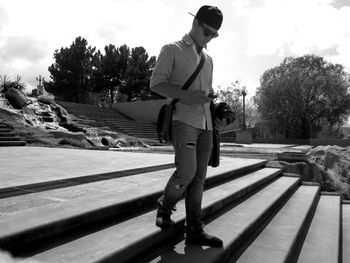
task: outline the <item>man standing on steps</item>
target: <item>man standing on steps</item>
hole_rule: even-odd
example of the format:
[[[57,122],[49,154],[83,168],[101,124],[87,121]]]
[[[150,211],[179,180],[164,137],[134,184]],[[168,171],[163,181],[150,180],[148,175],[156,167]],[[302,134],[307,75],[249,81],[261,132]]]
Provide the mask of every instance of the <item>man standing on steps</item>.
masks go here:
[[[202,212],[201,208],[204,184],[207,172],[207,168],[212,148],[213,128],[209,105],[212,99],[208,95],[213,94],[212,81],[213,63],[211,57],[203,50],[212,39],[218,37],[218,31],[221,26],[223,18],[221,11],[216,7],[204,5],[200,8],[194,18],[190,32],[179,41],[166,45],[162,48],[151,77],[151,90],[170,99],[179,99],[173,115],[173,144],[175,152],[175,160],[176,170],[169,180],[164,191],[164,195],[157,201],[158,207],[156,225],[161,228],[167,228],[174,225],[174,221],[171,220],[170,216],[175,208],[176,203],[185,196],[186,216],[186,244],[191,244],[222,247],[223,243],[220,239],[203,232],[204,225],[202,221]],[[181,88],[195,70],[202,56],[206,59],[199,74],[187,90]],[[216,120],[216,128],[221,129],[226,124],[226,120],[222,121]]]

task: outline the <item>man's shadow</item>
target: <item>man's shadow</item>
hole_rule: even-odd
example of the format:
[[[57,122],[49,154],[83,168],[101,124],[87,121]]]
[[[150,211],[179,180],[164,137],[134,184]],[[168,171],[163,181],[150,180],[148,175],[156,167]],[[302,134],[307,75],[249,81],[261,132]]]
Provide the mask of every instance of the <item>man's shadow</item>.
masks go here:
[[[156,261],[151,262],[164,263],[180,263],[178,262],[185,263],[208,262],[212,262],[213,259],[218,257],[224,250],[223,248],[216,248],[204,246],[194,245],[185,245],[183,240],[179,246],[184,246],[184,253],[179,253],[176,251],[176,247],[167,250],[163,253],[159,253]]]

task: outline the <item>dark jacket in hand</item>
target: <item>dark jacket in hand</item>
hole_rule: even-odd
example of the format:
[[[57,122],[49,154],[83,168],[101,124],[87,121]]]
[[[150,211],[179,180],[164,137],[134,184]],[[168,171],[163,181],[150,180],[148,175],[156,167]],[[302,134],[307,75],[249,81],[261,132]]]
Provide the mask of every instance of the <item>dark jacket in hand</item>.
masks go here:
[[[227,120],[227,124],[234,122],[236,116],[232,109],[228,104],[224,102],[216,103],[211,102],[210,108],[212,117],[213,127],[216,127],[215,126],[215,119],[218,118],[222,121],[225,117]],[[220,133],[214,128],[213,133],[213,146],[211,156],[208,165],[214,167],[218,167],[220,162]]]

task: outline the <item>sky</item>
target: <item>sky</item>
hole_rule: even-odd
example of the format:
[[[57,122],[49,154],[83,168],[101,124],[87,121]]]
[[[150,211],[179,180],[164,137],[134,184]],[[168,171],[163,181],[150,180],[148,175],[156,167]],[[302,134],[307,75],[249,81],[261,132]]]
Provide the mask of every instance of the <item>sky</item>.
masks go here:
[[[102,52],[106,45],[112,44],[118,47],[125,44],[131,48],[143,46],[150,56],[158,56],[162,45],[179,40],[190,31],[193,18],[188,12],[195,13],[203,5],[213,5],[221,9],[224,17],[218,38],[214,39],[208,44],[207,52],[212,56],[214,63],[213,89],[217,90],[219,86],[223,88],[237,80],[248,89],[248,95],[253,96],[259,84],[260,78],[265,71],[279,65],[285,57],[296,57],[311,53],[323,57],[329,62],[342,64],[346,71],[350,72],[350,0],[210,0],[206,1],[194,0],[41,0],[0,0],[0,75],[7,75],[14,78],[18,75],[22,76],[28,90],[35,88],[38,83],[36,79],[40,74],[46,81],[50,80],[49,66],[54,63],[54,51],[63,47],[69,47],[78,36],[85,38],[90,46],[95,47]]]

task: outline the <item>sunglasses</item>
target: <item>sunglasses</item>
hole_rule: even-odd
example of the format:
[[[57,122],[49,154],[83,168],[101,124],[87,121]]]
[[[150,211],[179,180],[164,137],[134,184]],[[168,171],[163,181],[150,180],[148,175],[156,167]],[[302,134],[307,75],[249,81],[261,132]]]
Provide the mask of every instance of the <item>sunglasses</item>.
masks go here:
[[[212,32],[209,28],[205,27],[201,22],[198,24],[202,27],[204,36],[207,37],[215,38],[219,36],[220,35],[216,32]]]

